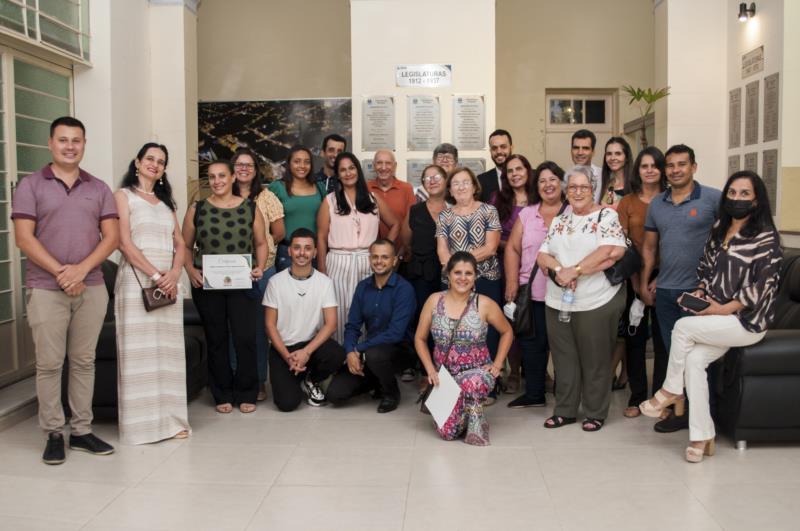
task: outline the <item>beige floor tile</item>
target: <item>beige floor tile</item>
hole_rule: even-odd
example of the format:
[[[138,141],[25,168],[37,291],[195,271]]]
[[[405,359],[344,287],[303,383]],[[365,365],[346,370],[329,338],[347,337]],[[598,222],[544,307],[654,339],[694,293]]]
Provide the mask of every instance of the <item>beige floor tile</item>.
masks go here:
[[[356,531],[360,530],[371,531],[398,530],[402,529],[406,494],[406,487],[326,487],[274,486],[251,521],[247,531],[264,530],[278,530],[283,531],[319,529]]]
[[[695,486],[690,489],[693,494],[724,529],[748,531],[756,529],[771,530],[797,530],[800,526],[798,521],[797,508],[800,497],[800,482],[778,483],[754,483],[720,484]]]
[[[122,492],[123,487],[118,485],[71,481],[60,481],[50,479],[0,475],[0,523],[5,516],[28,518],[32,517],[65,522],[85,523]]]
[[[237,417],[232,415],[220,415],[215,418],[203,418],[193,421],[193,434],[188,442],[193,445],[208,445],[217,446],[240,445],[264,445],[268,446],[277,445],[294,445],[306,440],[311,436],[311,429],[316,421],[309,419],[291,418],[287,416],[280,419],[263,419],[253,416],[241,416]]]
[[[297,448],[276,481],[276,485],[315,486],[373,486],[378,487],[407,486],[410,478],[412,461],[412,448],[400,448],[396,447],[384,448],[354,446],[350,447],[344,446],[315,446]]]
[[[593,530],[637,531],[646,530],[684,531],[691,530],[718,530],[722,529],[700,502],[680,483],[661,484],[657,483],[632,485],[624,481],[607,481],[603,483],[590,485],[567,485],[550,488],[550,495],[554,503],[559,520],[564,530],[574,530],[578,531]]]
[[[22,531],[76,531],[83,528],[82,523],[67,522],[35,518],[8,516],[2,515],[0,518],[0,528],[5,530]]]
[[[107,483],[134,485],[158,468],[169,456],[179,448],[181,443],[177,441],[166,441],[158,444],[130,446],[117,445],[113,454],[106,456],[97,456],[66,448],[66,462],[57,466],[50,466],[42,463],[41,458],[44,445],[40,443],[35,446],[26,446],[15,444],[3,444],[0,453],[0,470],[3,474],[34,478],[43,478],[53,480]]]
[[[249,446],[245,445],[229,446],[195,445],[187,444],[175,452],[167,459],[144,481],[143,485],[154,483],[190,483],[244,485],[271,485],[291,456],[294,446]]]
[[[633,486],[642,484],[661,483],[670,483],[684,486],[676,470],[682,463],[672,461],[668,453],[659,448],[598,448],[594,449],[574,448],[559,448],[550,450],[536,449],[536,454],[544,479],[549,487],[577,487],[583,485],[602,485],[608,482],[618,482]]]
[[[267,486],[197,485],[177,485],[151,483],[137,487],[128,489],[88,523],[94,528],[112,530],[116,526],[134,526],[152,530],[208,530],[215,531],[244,529],[268,491]]]
[[[476,483],[466,483],[444,486],[416,486],[409,490],[404,529],[410,531],[468,530],[483,531],[493,529],[516,530],[530,529],[541,530],[560,530],[561,528],[552,503],[546,490],[510,487],[496,481],[484,481]]]
[[[370,447],[413,447],[418,424],[413,419],[403,419],[396,422],[378,422],[370,420],[336,420],[325,418],[313,422],[310,435],[300,442],[301,446],[329,446],[334,445]]]
[[[438,449],[416,448],[414,452],[411,485],[412,489],[422,486],[451,486],[488,484],[501,485],[508,488],[531,489],[545,490],[545,484],[533,449],[516,448],[476,447],[452,440],[449,447]]]

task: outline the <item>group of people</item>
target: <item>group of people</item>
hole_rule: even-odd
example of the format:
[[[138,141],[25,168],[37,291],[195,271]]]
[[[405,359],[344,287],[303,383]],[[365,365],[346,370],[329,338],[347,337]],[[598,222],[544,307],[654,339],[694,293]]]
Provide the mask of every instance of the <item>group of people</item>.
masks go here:
[[[583,431],[599,431],[607,420],[612,389],[627,378],[632,394],[624,415],[661,417],[662,432],[691,427],[686,459],[695,462],[713,453],[714,430],[705,368],[730,348],[758,342],[772,322],[782,254],[764,183],[754,172],[735,172],[720,192],[693,180],[697,167],[693,150],[686,145],[643,149],[635,159],[625,138],[613,137],[605,144],[602,168],[591,164],[597,138],[588,130],[577,131],[570,142],[573,167],[566,172],[550,160],[533,167],[525,156],[515,153],[510,132],[496,129],[488,138],[494,168],[478,176],[458,163],[458,148],[448,143],[437,147],[417,189],[395,177],[397,163],[391,150],[379,150],[373,157],[376,178],[367,182],[360,162],[340,135],[328,135],[322,143],[323,169],[314,174],[310,149],[298,145],[289,151],[283,179],[264,183],[255,152],[238,148],[231,161],[213,161],[206,169],[211,196],[190,205],[180,225],[167,176],[168,148],[155,142],[142,145],[116,192],[78,167],[85,147],[85,129],[78,119],[63,116],[51,124],[49,144],[53,162],[20,182],[12,202],[16,242],[27,257],[28,318],[36,346],[40,425],[48,435],[43,462],[57,465],[65,460],[60,383],[65,352],[70,361],[71,448],[106,455],[114,449],[91,433],[94,348],[108,301],[99,265],[117,248],[121,253],[115,288],[120,438],[124,443],[138,444],[191,436],[186,404],[181,275],[186,272],[206,336],[210,390],[218,413],[252,413],[267,396],[267,377],[275,407],[288,413],[301,405],[342,405],[357,394],[372,393],[382,414],[398,408],[401,379],[436,386],[444,366],[462,390],[449,419],[436,428],[442,438],[489,445],[489,427],[484,411],[504,391],[519,394],[508,407],[545,407],[548,361],[553,360],[555,405],[543,427],[554,429],[576,422],[581,408]],[[251,289],[209,290],[202,273],[204,255],[246,255],[252,262]],[[530,290],[531,332],[515,337],[510,323],[521,288]],[[642,268],[621,278],[611,272],[634,250],[641,256]],[[644,347],[652,335],[655,356],[652,392],[648,392]],[[149,312],[141,296],[147,287],[173,302]],[[688,305],[683,297],[700,299],[705,308]],[[684,383],[693,407],[685,412]]]

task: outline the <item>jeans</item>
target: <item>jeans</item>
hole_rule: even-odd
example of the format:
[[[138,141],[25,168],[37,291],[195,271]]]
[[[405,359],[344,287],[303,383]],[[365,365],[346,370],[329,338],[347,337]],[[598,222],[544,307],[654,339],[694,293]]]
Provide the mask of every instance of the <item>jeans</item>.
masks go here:
[[[253,288],[247,293],[247,297],[258,300],[258,309],[255,313],[256,323],[256,347],[258,378],[259,384],[265,383],[267,375],[267,363],[268,341],[265,326],[265,309],[262,303],[267,284],[270,278],[277,273],[274,266],[264,271],[262,278],[258,282],[253,284]],[[235,372],[237,367],[237,359],[232,337],[229,345],[231,369]]]
[[[529,399],[545,402],[545,383],[549,348],[545,312],[545,302],[532,300],[535,332],[535,336],[521,336],[518,340],[522,353],[522,364],[525,374],[525,394]]]
[[[479,294],[487,296],[500,306],[502,307],[503,303],[502,280],[490,280],[480,277],[475,281],[475,291]],[[489,350],[491,359],[494,360],[497,354],[499,342],[499,333],[491,324],[488,328],[486,343]]]

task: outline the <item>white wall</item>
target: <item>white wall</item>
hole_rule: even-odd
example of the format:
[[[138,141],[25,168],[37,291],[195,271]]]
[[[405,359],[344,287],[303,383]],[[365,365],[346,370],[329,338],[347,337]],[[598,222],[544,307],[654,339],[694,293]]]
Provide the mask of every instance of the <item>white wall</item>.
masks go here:
[[[353,122],[353,148],[359,157],[372,156],[361,151],[361,108],[364,95],[395,95],[395,114],[396,156],[398,160],[397,177],[404,180],[406,175],[405,158],[431,158],[431,152],[406,152],[406,96],[413,94],[431,94],[440,96],[442,142],[452,141],[452,94],[457,93],[484,94],[486,104],[486,132],[491,132],[495,126],[495,1],[489,0],[351,0],[351,42]],[[401,64],[421,64],[426,63],[453,64],[452,86],[439,89],[400,88],[395,86],[395,66]],[[487,159],[487,167],[493,167],[487,149],[482,151],[465,151],[459,153],[460,158],[481,157]]]
[[[723,185],[727,176],[727,136],[725,128],[727,108],[726,86],[727,74],[726,34],[728,25],[727,0],[704,0],[700,2],[685,0],[665,0],[656,8],[666,10],[657,14],[656,22],[666,22],[666,55],[661,49],[656,49],[656,58],[667,59],[665,84],[670,85],[670,94],[665,105],[659,108],[666,113],[666,143],[660,144],[666,147],[680,143],[688,145],[695,150],[698,166],[697,178],[704,184],[719,187]],[[656,75],[657,84],[662,78],[664,70],[661,64],[661,74]],[[664,130],[657,132],[657,138],[663,138]],[[657,113],[656,120],[660,129],[660,117]]]

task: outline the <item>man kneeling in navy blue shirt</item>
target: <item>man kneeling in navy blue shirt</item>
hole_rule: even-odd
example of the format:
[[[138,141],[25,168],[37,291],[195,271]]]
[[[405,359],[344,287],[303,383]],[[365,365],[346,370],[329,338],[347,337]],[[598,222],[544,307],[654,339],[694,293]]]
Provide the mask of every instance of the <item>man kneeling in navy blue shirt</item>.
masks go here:
[[[346,362],[334,376],[327,390],[327,400],[337,406],[356,395],[373,390],[382,397],[377,412],[386,413],[397,408],[401,396],[395,376],[395,369],[412,358],[410,352],[413,331],[411,322],[416,306],[414,288],[394,271],[398,260],[394,243],[386,239],[378,239],[369,247],[372,275],[357,284],[344,333],[344,347],[347,354]],[[362,337],[362,324],[366,330],[366,336]]]

